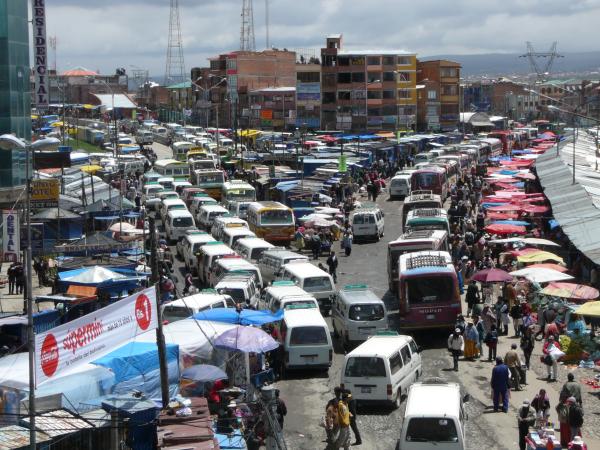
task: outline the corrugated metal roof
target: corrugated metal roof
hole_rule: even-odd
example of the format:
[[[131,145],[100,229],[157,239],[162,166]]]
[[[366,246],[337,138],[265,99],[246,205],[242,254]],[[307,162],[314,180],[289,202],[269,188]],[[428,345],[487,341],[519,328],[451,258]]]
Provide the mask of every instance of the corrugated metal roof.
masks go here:
[[[579,182],[586,183],[590,172],[580,173],[583,177],[579,178],[578,171],[580,166],[576,165],[577,182],[572,184],[572,169],[558,156],[554,150],[550,149],[536,160],[536,170],[545,194],[551,204],[554,217],[573,244],[587,257],[596,264],[600,264],[600,242],[597,238],[597,234],[600,229],[600,210],[595,205],[593,193],[598,191],[595,187],[582,186]]]
[[[66,410],[56,410],[36,416],[35,427],[49,436],[54,437],[60,436],[76,432],[80,430],[93,428],[93,425],[83,420],[78,418]],[[29,422],[29,418],[22,418],[25,423]]]
[[[0,450],[7,450],[18,449],[29,446],[29,429],[18,425],[13,425],[1,428],[0,429]],[[36,443],[48,442],[51,438],[47,434],[40,432],[36,432]]]

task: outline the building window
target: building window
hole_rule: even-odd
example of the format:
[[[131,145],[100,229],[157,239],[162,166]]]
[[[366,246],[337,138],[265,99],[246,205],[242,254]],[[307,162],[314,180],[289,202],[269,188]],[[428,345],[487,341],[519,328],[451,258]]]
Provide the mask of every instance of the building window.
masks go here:
[[[398,56],[397,61],[397,65],[411,65],[412,61],[411,62],[411,57],[405,56]]]
[[[397,98],[400,99],[410,99],[411,97],[411,91],[407,89],[398,89],[397,94],[398,92]]]
[[[394,65],[396,64],[396,60],[395,56],[383,56],[383,65]]]
[[[458,69],[454,68],[442,68],[441,67],[440,72],[441,77],[457,77],[458,75]]]
[[[364,90],[356,90],[352,91],[352,98],[358,100],[365,100],[366,98],[366,91]]]
[[[338,100],[350,100],[351,98],[351,91],[338,91]]]
[[[368,90],[367,93],[367,98],[370,99],[381,99],[382,97],[382,91],[378,90]]]
[[[337,56],[333,55],[325,55],[323,58],[322,62],[323,66],[327,66],[332,67],[337,66]]]
[[[383,99],[394,99],[395,97],[395,90],[384,90],[382,95]]]
[[[370,83],[380,83],[381,81],[381,73],[379,72],[368,72],[367,75],[367,82]]]
[[[331,87],[336,85],[336,78],[337,80],[336,74],[323,74],[323,77],[322,82],[323,86]]]
[[[226,66],[227,69],[230,70],[235,70],[237,67],[237,59],[231,58],[233,59],[227,59]]]
[[[352,108],[352,115],[355,116],[364,116],[366,113],[366,105],[362,104],[358,104],[360,105],[353,105]]]
[[[350,61],[349,57],[338,57],[338,65],[341,66],[348,66],[350,65]]]
[[[323,104],[335,104],[336,102],[336,93],[334,92],[324,92],[322,98]]]
[[[350,65],[355,66],[363,66],[365,63],[365,58],[361,56],[354,56],[350,58]]]
[[[397,108],[395,104],[390,104],[392,105],[383,105],[381,108],[381,115],[386,116],[391,116],[396,115]]]
[[[441,113],[442,115],[453,114],[458,114],[458,105],[456,104],[442,104],[441,107]]]
[[[437,108],[436,106],[427,106],[427,115],[430,116],[436,116],[438,115]]]
[[[351,73],[347,72],[341,72],[343,73],[338,73],[337,82],[341,84],[344,83],[350,83],[351,81]]]
[[[367,65],[380,65],[381,63],[381,58],[378,56],[370,56],[368,57],[367,58]]]
[[[298,82],[309,83],[316,83],[320,82],[320,72],[297,72],[297,80]]]
[[[380,108],[368,108],[368,112],[367,110],[368,116],[379,116],[381,115],[381,111]]]
[[[437,98],[437,91],[433,90],[428,90],[427,93],[427,98],[430,100],[436,100]]]
[[[396,73],[397,77],[397,81],[400,82],[410,82],[411,80],[411,76],[410,72],[398,72]]]
[[[352,72],[352,82],[355,83],[364,83],[365,81],[365,73],[363,72]]]
[[[383,72],[383,81],[395,81],[395,73],[393,72]]]
[[[442,95],[458,95],[458,86],[454,85],[442,85]]]

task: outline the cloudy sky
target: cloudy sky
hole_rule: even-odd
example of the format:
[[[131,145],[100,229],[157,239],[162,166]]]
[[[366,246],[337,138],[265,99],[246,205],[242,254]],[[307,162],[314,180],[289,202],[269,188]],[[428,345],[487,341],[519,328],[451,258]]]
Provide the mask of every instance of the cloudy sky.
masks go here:
[[[497,52],[524,52],[526,40],[532,41],[537,50],[547,50],[555,39],[559,42],[559,50],[565,52],[598,50],[600,0],[421,0],[408,2],[401,0],[269,0],[271,45],[280,48],[320,48],[324,43],[324,35],[332,33],[343,33],[345,46],[356,48],[390,48],[411,50],[423,56],[445,54],[467,54]],[[47,35],[57,37],[57,65],[59,70],[80,66],[111,74],[116,67],[149,69],[151,75],[164,75],[169,21],[169,0],[47,0]],[[192,67],[207,65],[207,57],[239,48],[240,18],[242,0],[179,0],[181,25],[186,71]],[[254,22],[257,50],[265,48],[265,0],[254,0]]]

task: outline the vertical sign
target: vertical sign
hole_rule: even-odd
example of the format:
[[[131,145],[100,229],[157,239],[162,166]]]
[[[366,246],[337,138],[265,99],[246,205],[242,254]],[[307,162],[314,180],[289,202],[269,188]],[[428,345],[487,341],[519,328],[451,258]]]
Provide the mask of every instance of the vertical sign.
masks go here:
[[[34,56],[35,82],[35,103],[39,109],[44,110],[48,108],[49,100],[49,89],[47,71],[47,60],[46,22],[45,9],[45,0],[32,0],[33,34]]]
[[[3,210],[3,261],[8,262],[16,262],[19,260],[20,250],[20,236],[18,211],[14,210]]]

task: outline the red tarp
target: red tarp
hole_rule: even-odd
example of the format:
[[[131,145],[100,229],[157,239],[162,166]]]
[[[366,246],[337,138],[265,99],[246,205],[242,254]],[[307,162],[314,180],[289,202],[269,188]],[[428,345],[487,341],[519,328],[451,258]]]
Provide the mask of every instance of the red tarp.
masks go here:
[[[523,226],[519,226],[503,224],[492,224],[485,227],[485,230],[489,233],[499,235],[503,235],[518,234],[522,235],[526,234],[526,228]]]

